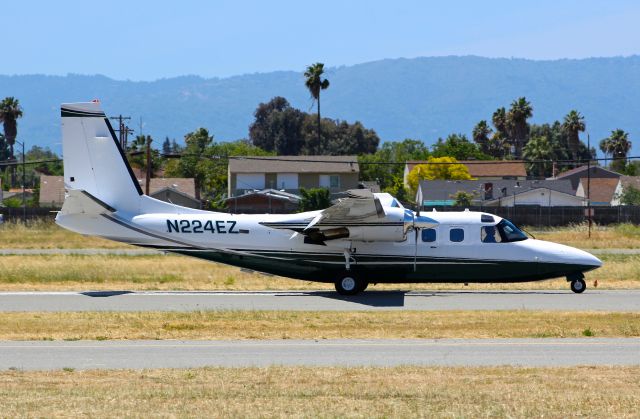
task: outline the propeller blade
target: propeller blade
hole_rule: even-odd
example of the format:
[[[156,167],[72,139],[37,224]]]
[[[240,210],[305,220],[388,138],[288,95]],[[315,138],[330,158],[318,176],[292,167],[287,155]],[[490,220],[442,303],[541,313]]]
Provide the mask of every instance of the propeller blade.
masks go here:
[[[414,228],[415,235],[415,239],[414,258],[414,272],[416,272],[417,268],[417,259],[418,241],[418,228]]]

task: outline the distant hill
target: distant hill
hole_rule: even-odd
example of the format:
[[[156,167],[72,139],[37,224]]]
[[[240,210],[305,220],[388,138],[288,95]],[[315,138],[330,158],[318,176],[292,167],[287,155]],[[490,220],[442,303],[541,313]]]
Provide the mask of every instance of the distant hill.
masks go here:
[[[570,60],[536,61],[520,59],[494,59],[466,56],[383,60],[356,65],[330,68],[327,74],[332,86],[322,95],[323,116],[350,121],[358,120],[377,131],[383,140],[418,138],[431,145],[438,137],[454,132],[470,133],[475,123],[482,119],[490,120],[492,112],[499,106],[508,106],[515,97],[525,96],[533,103],[534,111],[533,122],[549,122],[560,119],[574,107],[584,115],[594,146],[613,129],[620,128],[630,131],[635,154],[640,154],[640,56]],[[19,122],[19,139],[25,139],[28,147],[33,144],[46,145],[60,152],[59,103],[85,100],[100,98],[108,115],[132,115],[131,127],[137,131],[139,118],[144,122],[143,131],[160,142],[167,136],[181,141],[185,133],[201,126],[209,128],[217,140],[231,140],[246,137],[256,105],[277,95],[284,96],[295,106],[307,111],[314,110],[300,72],[273,72],[222,78],[204,79],[195,75],[147,82],[118,81],[102,76],[69,75],[64,77],[39,75],[0,76],[0,97],[17,96],[24,107],[25,115]]]

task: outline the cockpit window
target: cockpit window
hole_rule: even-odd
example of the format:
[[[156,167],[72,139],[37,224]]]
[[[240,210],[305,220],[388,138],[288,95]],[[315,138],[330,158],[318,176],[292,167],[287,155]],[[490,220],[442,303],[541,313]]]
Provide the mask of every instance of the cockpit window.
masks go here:
[[[512,242],[526,240],[527,236],[511,222],[504,219],[498,223],[496,227],[501,237],[503,242]]]
[[[495,226],[483,226],[481,229],[481,241],[484,243],[498,243],[502,242],[502,237],[498,232]]]

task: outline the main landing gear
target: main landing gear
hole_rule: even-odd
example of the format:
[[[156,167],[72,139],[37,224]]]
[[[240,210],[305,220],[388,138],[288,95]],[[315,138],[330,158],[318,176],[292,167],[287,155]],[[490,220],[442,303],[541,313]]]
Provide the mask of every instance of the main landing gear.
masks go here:
[[[335,283],[335,288],[337,292],[341,295],[355,295],[365,290],[368,286],[368,282],[362,279],[357,276],[351,271],[346,271],[337,276]]]
[[[568,277],[567,276],[567,281],[570,282],[570,286],[571,290],[575,293],[583,293],[586,288],[586,284],[584,280],[584,275],[582,274],[578,274],[580,275],[576,275]]]

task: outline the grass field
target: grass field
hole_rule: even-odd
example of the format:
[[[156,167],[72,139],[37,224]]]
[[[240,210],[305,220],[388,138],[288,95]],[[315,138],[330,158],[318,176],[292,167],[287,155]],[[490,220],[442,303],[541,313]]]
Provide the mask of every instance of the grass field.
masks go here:
[[[204,311],[200,312],[118,312],[2,313],[0,320],[0,340],[100,340],[123,339],[311,339],[464,338],[500,338],[631,337],[640,337],[640,313],[505,311],[450,311],[310,312],[280,311]]]
[[[286,289],[301,290],[333,289],[333,285],[308,282],[273,276],[243,272],[238,268],[177,255],[158,255],[157,256],[75,255],[58,255],[0,256],[0,290],[103,290],[107,289],[146,290],[280,290]],[[640,255],[612,255],[600,255],[605,266],[587,274],[588,287],[592,287],[596,278],[602,289],[623,289],[640,288]],[[462,284],[377,284],[370,289],[399,289],[404,290],[439,289],[568,289],[568,283],[563,279],[516,284],[470,284],[467,288]]]
[[[383,368],[331,368],[271,367],[267,368],[210,368],[179,370],[157,370],[75,371],[31,372],[13,371],[0,373],[0,404],[3,416],[56,417],[211,417],[524,417],[637,417],[640,404],[640,367],[615,367],[529,368],[505,367],[461,368],[409,367]]]
[[[26,226],[21,223],[8,222],[0,225],[0,248],[5,249],[17,248],[32,249],[55,249],[100,248],[104,249],[127,248],[135,248],[128,245],[94,237],[80,235],[61,228],[52,222],[38,221],[40,222],[32,222]],[[640,226],[635,226],[631,224],[623,224],[611,226],[593,226],[591,238],[589,238],[586,224],[581,224],[568,227],[540,229],[530,228],[526,229],[534,232],[537,239],[548,240],[584,249],[629,248],[640,248]]]
[[[52,255],[0,256],[0,290],[93,290],[112,289],[145,290],[275,290],[292,289],[296,290],[333,289],[333,285],[304,282],[285,278],[245,273],[236,268],[180,256],[160,255],[154,256],[108,256]],[[6,223],[0,227],[0,248],[14,249],[91,248],[113,249],[134,247],[92,237],[87,237],[64,230],[51,223],[39,222],[26,227],[22,224]],[[640,246],[640,228],[630,225],[622,225],[604,228],[596,227],[591,240],[586,239],[587,232],[583,225],[568,228],[537,232],[536,237],[560,242],[584,248],[626,248]],[[601,289],[621,289],[640,288],[640,255],[622,255],[610,254],[599,256],[605,263],[603,267],[587,274],[588,286],[592,287],[596,278]],[[470,284],[467,289],[567,289],[568,285],[564,279],[517,284],[494,284],[482,285]],[[462,289],[462,284],[403,284],[399,285],[377,285],[372,289]]]

